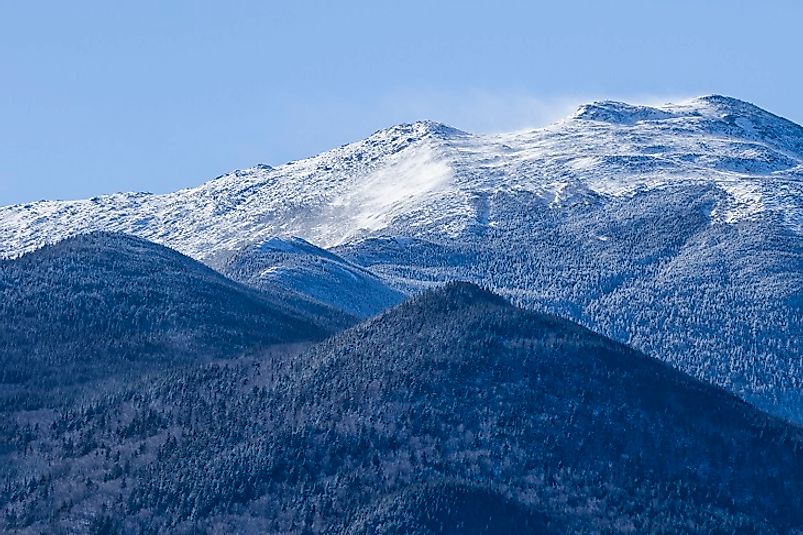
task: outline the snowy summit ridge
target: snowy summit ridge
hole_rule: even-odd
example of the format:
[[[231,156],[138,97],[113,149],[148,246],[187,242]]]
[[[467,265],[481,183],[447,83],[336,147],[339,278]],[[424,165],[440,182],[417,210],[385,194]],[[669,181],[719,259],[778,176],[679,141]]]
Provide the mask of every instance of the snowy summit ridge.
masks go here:
[[[800,179],[803,175],[803,128],[738,99],[713,95],[674,105],[649,107],[606,101],[583,105],[569,119],[541,129],[507,134],[476,135],[428,120],[383,129],[364,139],[306,159],[272,167],[263,164],[221,176],[198,187],[162,195],[116,194],[78,201],[45,201],[0,208],[0,256],[15,256],[72,234],[99,229],[125,232],[163,243],[204,261],[274,235],[298,235],[319,246],[332,246],[387,230],[398,223],[417,231],[444,231],[453,237],[476,223],[489,224],[477,199],[500,190],[526,190],[560,205],[566,199],[592,193],[604,196],[622,196],[681,182],[714,184],[729,196],[713,211],[716,221],[727,222],[768,210],[779,211],[790,226],[800,227]]]

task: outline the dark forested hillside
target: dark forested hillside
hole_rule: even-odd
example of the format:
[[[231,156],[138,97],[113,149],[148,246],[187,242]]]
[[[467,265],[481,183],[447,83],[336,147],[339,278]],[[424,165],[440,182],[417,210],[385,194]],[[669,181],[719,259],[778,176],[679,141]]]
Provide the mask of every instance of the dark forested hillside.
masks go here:
[[[319,340],[352,322],[352,318],[277,289],[260,293],[229,280],[201,264],[170,249],[136,238],[117,234],[97,233],[69,239],[12,260],[0,261],[0,387],[4,403],[14,404],[33,389],[74,383],[137,368],[164,367],[171,364],[231,356],[270,345]]]
[[[295,356],[264,356],[162,373],[114,393],[99,394],[51,416],[19,414],[7,434],[0,505],[2,528],[33,531],[161,532],[372,533],[663,532],[784,533],[803,526],[803,431],[758,411],[724,391],[688,377],[665,364],[560,318],[515,308],[497,296],[462,282],[425,294]]]
[[[414,485],[370,504],[366,509],[353,515],[348,526],[332,531],[348,535],[428,535],[458,533],[462,535],[508,535],[553,533],[559,531],[556,525],[550,527],[548,519],[530,508],[507,499],[486,487],[468,485],[463,483],[441,482],[427,485]]]

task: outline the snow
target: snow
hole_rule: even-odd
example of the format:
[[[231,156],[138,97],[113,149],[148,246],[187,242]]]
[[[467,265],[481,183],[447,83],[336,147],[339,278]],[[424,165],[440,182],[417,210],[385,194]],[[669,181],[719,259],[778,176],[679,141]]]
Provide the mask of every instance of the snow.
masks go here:
[[[728,205],[722,206],[716,211],[714,215],[715,219],[720,220],[726,223],[734,223],[740,220],[748,218],[761,212],[764,208],[760,189],[757,185],[744,181],[735,181],[731,182],[721,182],[720,186],[730,197],[731,201]]]
[[[287,252],[297,252],[299,247],[290,240],[279,238],[281,237],[271,237],[259,245],[259,250],[267,250]]]
[[[380,168],[368,174],[354,189],[343,194],[332,203],[333,207],[349,215],[350,223],[342,232],[343,236],[334,240],[333,245],[342,243],[353,237],[355,232],[374,231],[386,227],[395,216],[400,215],[419,204],[429,193],[447,188],[452,177],[452,171],[447,162],[439,158],[431,146],[422,145],[394,155]]]
[[[318,246],[329,247],[377,234],[442,235],[453,238],[471,228],[495,225],[492,203],[500,192],[529,192],[540,197],[554,210],[592,194],[604,199],[626,198],[661,188],[712,185],[723,191],[723,201],[712,209],[712,223],[730,224],[768,212],[778,212],[789,227],[799,230],[803,219],[801,188],[803,181],[803,128],[743,101],[714,95],[659,107],[636,106],[608,101],[584,105],[573,116],[545,128],[497,134],[471,134],[429,121],[395,126],[314,157],[274,167],[262,165],[229,173],[196,187],[162,195],[123,193],[79,201],[48,201],[0,208],[0,256],[15,256],[76,233],[97,230],[126,232],[162,243],[204,262],[276,236],[299,236]]]

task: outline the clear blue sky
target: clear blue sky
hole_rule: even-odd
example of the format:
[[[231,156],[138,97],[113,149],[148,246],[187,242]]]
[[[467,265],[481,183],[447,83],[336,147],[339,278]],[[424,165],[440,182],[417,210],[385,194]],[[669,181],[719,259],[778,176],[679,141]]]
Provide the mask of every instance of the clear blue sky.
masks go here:
[[[222,172],[261,163],[278,164],[364,137],[376,130],[400,122],[429,118],[476,132],[539,126],[563,115],[580,102],[604,97],[650,103],[717,92],[745,99],[798,122],[803,122],[803,1],[554,1],[329,1],[79,1],[0,0],[0,205],[47,198],[78,198],[122,190],[163,192],[197,184]]]

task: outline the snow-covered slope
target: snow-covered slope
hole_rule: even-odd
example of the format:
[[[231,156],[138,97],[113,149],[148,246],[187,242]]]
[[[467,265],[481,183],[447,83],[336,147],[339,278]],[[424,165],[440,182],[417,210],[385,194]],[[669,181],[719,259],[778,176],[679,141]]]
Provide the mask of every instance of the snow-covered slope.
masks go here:
[[[270,290],[281,287],[356,317],[365,318],[376,314],[402,301],[405,294],[391,288],[367,269],[348,261],[333,253],[315,246],[300,238],[283,238],[273,237],[257,245],[246,248],[234,255],[219,267],[220,271],[235,280],[256,288]]]
[[[454,236],[471,224],[492,225],[484,200],[489,193],[501,191],[529,191],[556,204],[582,202],[586,195],[622,196],[681,182],[713,184],[727,195],[713,208],[715,221],[731,222],[767,211],[779,211],[789,225],[800,231],[803,221],[799,200],[803,175],[803,128],[749,104],[727,97],[711,96],[657,109],[606,101],[583,106],[571,117],[547,128],[499,135],[472,135],[431,121],[393,127],[365,139],[310,158],[276,167],[260,166],[227,174],[197,187],[163,195],[124,193],[78,201],[46,201],[0,208],[0,255],[14,255],[73,233],[99,229],[128,232],[162,243],[202,260],[222,251],[232,251],[275,235],[297,235],[325,248],[399,225],[409,232],[429,231]]]
[[[597,102],[580,107],[575,114],[546,128],[495,135],[474,135],[430,121],[398,126],[314,157],[276,167],[260,166],[222,176],[198,187],[164,195],[120,194],[70,202],[49,201],[0,208],[0,255],[14,256],[69,235],[97,229],[127,232],[162,243],[222,270],[230,259],[275,237],[298,236],[382,277],[388,284],[405,291],[450,279],[471,280],[493,288],[523,305],[559,313],[668,361],[690,373],[723,386],[769,410],[803,421],[803,294],[803,128],[745,102],[719,95],[658,107],[635,106],[614,102]]]
[[[426,208],[430,197],[454,186],[447,140],[465,134],[436,123],[422,122],[392,128],[377,133],[365,140],[336,149],[306,160],[291,162],[275,169],[261,166],[224,175],[195,188],[164,195],[128,193],[67,202],[40,202],[0,209],[0,254],[12,255],[38,247],[46,240],[56,240],[66,235],[98,228],[135,234],[170,246],[195,258],[207,259],[257,243],[275,235],[303,237],[318,245],[328,246],[386,227],[395,218],[414,212],[426,218],[427,223],[437,222],[440,215]]]
[[[264,284],[259,292],[228,279],[208,267],[173,250],[130,236],[97,232],[68,239],[13,260],[0,260],[0,407],[6,410],[55,396],[51,389],[100,379],[202,362],[215,358],[229,358],[252,352],[262,353],[271,347],[318,341],[353,324],[355,319],[312,301],[279,285]]]

